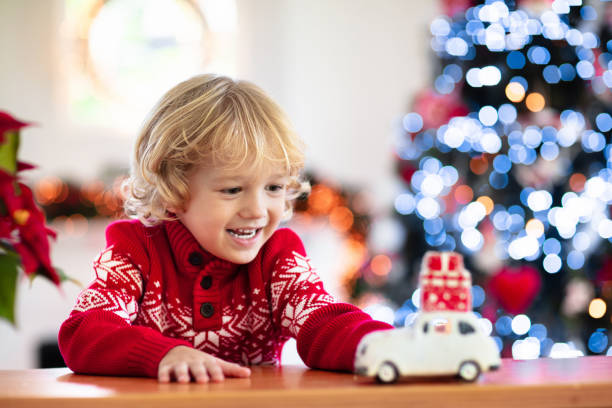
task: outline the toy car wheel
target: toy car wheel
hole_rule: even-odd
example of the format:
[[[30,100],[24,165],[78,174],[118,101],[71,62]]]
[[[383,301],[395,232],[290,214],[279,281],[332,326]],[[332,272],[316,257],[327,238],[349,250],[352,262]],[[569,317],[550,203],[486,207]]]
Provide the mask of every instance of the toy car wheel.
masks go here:
[[[465,361],[460,365],[458,373],[459,377],[466,381],[471,382],[475,381],[479,376],[481,372],[480,366],[476,362],[472,361]]]
[[[379,368],[377,372],[377,380],[382,383],[391,383],[395,382],[398,378],[399,374],[395,364],[388,362],[384,362]]]

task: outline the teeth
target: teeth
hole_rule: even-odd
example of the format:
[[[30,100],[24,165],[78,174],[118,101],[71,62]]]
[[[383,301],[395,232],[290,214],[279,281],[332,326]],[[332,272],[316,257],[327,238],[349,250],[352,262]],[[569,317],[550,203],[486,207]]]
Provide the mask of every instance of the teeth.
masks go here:
[[[234,236],[238,238],[244,239],[248,239],[254,237],[257,232],[257,229],[237,229],[233,230],[228,230],[229,233]]]

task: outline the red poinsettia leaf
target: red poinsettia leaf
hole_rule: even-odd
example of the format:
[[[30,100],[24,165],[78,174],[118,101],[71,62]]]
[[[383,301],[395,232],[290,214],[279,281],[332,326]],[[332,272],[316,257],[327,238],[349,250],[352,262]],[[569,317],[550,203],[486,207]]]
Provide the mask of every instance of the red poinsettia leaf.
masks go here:
[[[8,172],[0,168],[0,183],[11,181],[11,182],[15,180],[15,175]]]
[[[12,223],[12,219],[9,217],[3,216],[5,217],[0,217],[0,238],[6,238],[4,239],[10,238],[12,232],[14,228],[14,224]]]
[[[26,126],[30,125],[30,123],[24,122],[17,119],[12,116],[6,112],[0,110],[0,136],[3,136],[6,131],[13,130],[18,130]]]
[[[40,272],[55,283],[59,284],[59,276],[51,264],[50,255],[50,248],[48,238],[49,234],[55,237],[55,233],[48,228],[45,224],[45,218],[43,213],[34,201],[32,193],[29,187],[22,183],[19,183],[21,203],[20,210],[29,213],[25,223],[18,226],[20,238],[20,243],[27,247],[29,252],[25,256],[32,256],[36,261],[35,271]],[[27,270],[25,264],[26,260],[24,258],[24,269]]]
[[[37,168],[38,167],[34,165],[29,163],[18,161],[17,164],[17,170],[18,172],[21,171],[29,170]]]
[[[47,227],[45,227],[45,230],[48,236],[54,239],[58,238],[57,237],[57,232]]]
[[[28,245],[20,243],[15,243],[14,247],[21,259],[22,267],[27,276],[36,273],[39,267],[39,263],[35,255]]]

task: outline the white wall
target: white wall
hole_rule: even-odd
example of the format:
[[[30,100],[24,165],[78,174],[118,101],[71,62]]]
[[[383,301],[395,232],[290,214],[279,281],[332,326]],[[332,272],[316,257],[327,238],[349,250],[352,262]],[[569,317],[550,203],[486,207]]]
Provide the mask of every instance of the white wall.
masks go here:
[[[429,23],[435,14],[437,1],[375,0],[323,0],[253,1],[243,0],[240,27],[244,75],[258,83],[274,96],[285,109],[308,146],[309,167],[322,175],[369,190],[377,197],[376,205],[386,208],[392,199],[392,169],[391,130],[392,122],[408,109],[412,94],[429,84]]]
[[[393,195],[393,161],[390,141],[392,123],[406,111],[415,92],[429,83],[428,25],[435,13],[437,2],[408,0],[238,0],[238,76],[251,80],[270,93],[286,111],[308,146],[308,167],[321,176],[369,190],[377,197],[376,204],[382,214],[389,208]],[[78,180],[86,180],[98,176],[108,164],[127,168],[134,136],[121,134],[109,127],[85,128],[72,125],[66,114],[65,79],[61,70],[60,26],[63,12],[63,0],[0,0],[0,110],[7,110],[20,118],[37,122],[38,126],[23,131],[21,158],[40,166],[30,177],[53,174]],[[0,320],[0,368],[26,368],[35,365],[31,351],[39,338],[56,336],[57,328],[70,309],[78,289],[67,283],[63,296],[43,280],[35,280],[33,286],[23,281],[19,290],[18,314],[19,326],[16,330]],[[53,261],[85,284],[91,279],[90,263],[103,244],[103,226],[95,224],[87,236],[78,239],[61,235],[53,248]],[[133,118],[140,124],[144,118]]]

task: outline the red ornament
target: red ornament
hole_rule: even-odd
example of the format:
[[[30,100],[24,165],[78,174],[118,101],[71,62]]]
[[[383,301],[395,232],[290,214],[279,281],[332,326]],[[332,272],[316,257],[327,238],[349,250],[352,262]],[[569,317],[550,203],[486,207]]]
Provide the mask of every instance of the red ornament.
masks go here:
[[[460,254],[452,252],[438,252],[430,251],[425,254],[420,275],[421,303],[421,309],[426,312],[431,311],[449,310],[450,311],[472,311],[471,288],[471,274],[463,267],[463,260]]]
[[[458,14],[464,12],[473,5],[473,0],[442,0],[442,7],[444,14],[449,15],[447,16],[453,17]]]
[[[541,286],[541,279],[538,269],[528,265],[524,265],[517,268],[507,267],[502,268],[489,280],[488,287],[490,295],[496,298],[501,307],[507,312],[511,314],[519,314],[525,312],[530,306],[538,294]]]
[[[451,118],[459,116],[465,116],[470,112],[466,105],[465,105],[456,91],[449,94],[441,94],[429,89],[422,91],[416,96],[413,111],[421,115],[423,122],[423,129],[437,128],[447,123]]]
[[[596,277],[596,283],[601,286],[603,283],[608,281],[612,282],[612,257],[607,256],[602,266],[598,271]]]
[[[402,163],[401,166],[400,170],[400,174],[403,180],[408,184],[410,184],[412,179],[413,174],[417,171],[417,168],[409,163]]]

